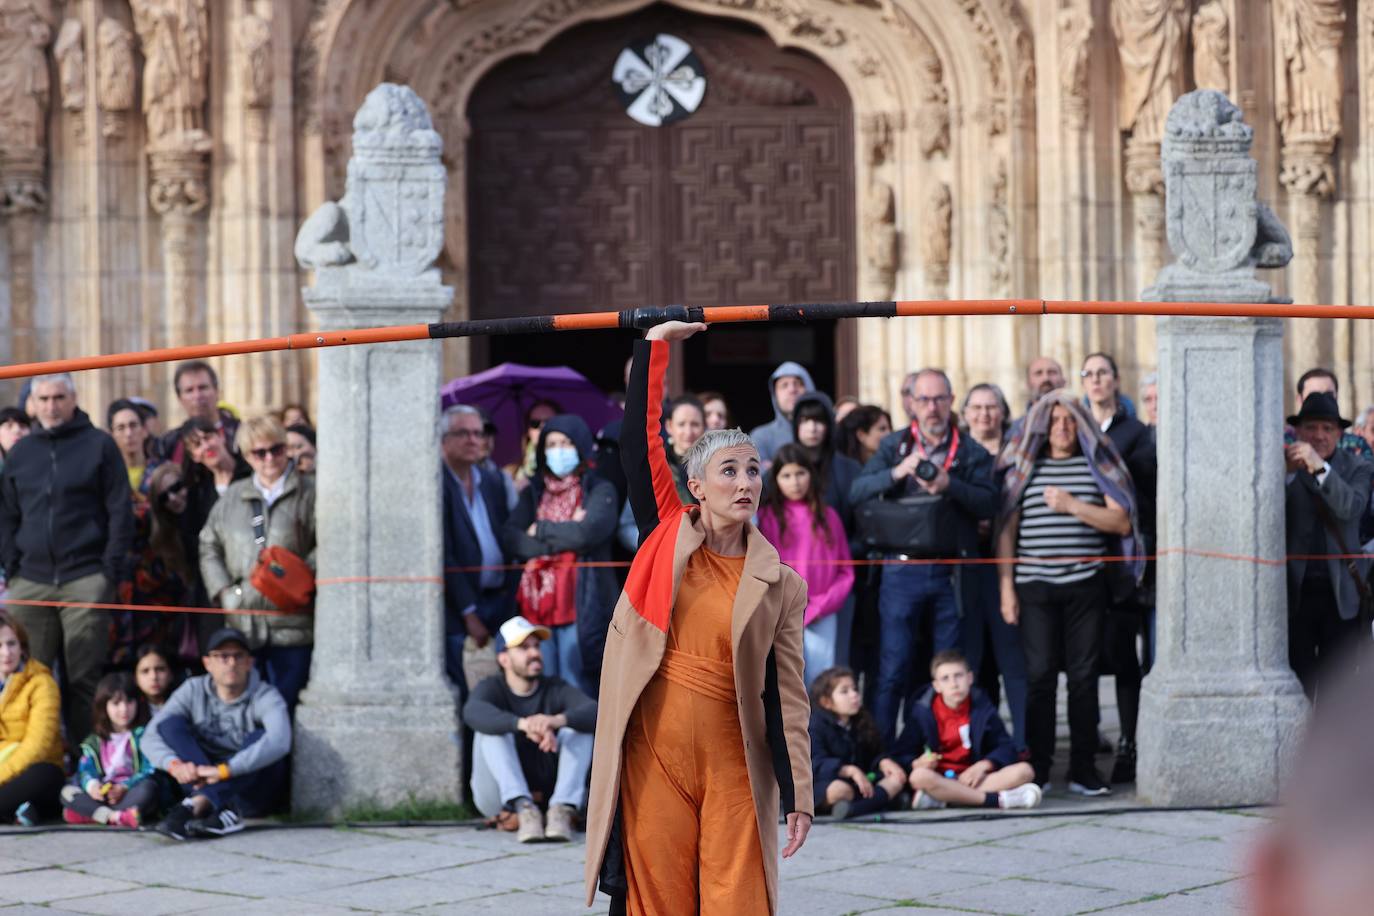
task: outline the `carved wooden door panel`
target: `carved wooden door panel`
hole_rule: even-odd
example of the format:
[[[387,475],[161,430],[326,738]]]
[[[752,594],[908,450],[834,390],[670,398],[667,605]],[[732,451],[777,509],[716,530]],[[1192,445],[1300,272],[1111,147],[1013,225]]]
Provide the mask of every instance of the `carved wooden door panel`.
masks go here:
[[[844,300],[855,296],[853,127],[850,101],[838,77],[802,53],[780,50],[765,35],[743,24],[657,7],[632,16],[578,27],[559,37],[540,53],[506,62],[479,83],[470,103],[469,192],[470,293],[474,317],[614,309],[643,304],[687,303],[696,305]],[[684,348],[686,388],[726,388],[741,422],[762,422],[770,412],[762,379],[781,358],[803,360],[831,392],[837,379],[833,324],[791,329],[721,328]],[[622,48],[661,32],[690,43],[703,68],[707,89],[698,109],[677,122],[654,128],[633,121],[610,76]],[[609,389],[617,389],[628,344],[622,334],[491,341],[485,364],[508,360],[570,364]]]

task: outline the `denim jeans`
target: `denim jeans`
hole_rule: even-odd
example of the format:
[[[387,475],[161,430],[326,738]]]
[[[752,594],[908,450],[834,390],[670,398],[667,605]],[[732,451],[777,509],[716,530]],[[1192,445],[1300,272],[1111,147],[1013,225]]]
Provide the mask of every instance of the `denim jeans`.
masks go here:
[[[990,638],[997,668],[1000,672],[1012,723],[1013,740],[1018,750],[1026,747],[1025,723],[1028,682],[1025,658],[1018,628],[1007,624],[1001,614],[998,575],[995,566],[967,566],[963,571],[965,610],[963,621],[964,654],[975,676],[982,665],[986,637]]]
[[[485,817],[494,817],[506,803],[522,796],[532,797],[532,788],[547,795],[549,805],[564,804],[580,809],[584,803],[592,755],[593,735],[564,727],[558,733],[556,776],[552,786],[547,785],[547,774],[527,774],[522,768],[515,742],[516,734],[495,735],[476,733],[473,742],[471,788],[475,806]]]
[[[927,614],[934,616],[934,648],[936,652],[959,647],[960,641],[958,610],[951,567],[938,565],[894,565],[885,566],[879,591],[879,670],[874,715],[885,745],[890,746],[895,737],[899,706],[912,698],[915,686],[929,681],[929,673],[913,671],[913,663],[921,618]]]
[[[583,683],[581,657],[576,623],[560,626],[550,627],[552,639],[540,647],[545,676],[558,676],[583,692],[588,692]]]
[[[276,688],[281,693],[290,713],[294,713],[300,693],[308,681],[313,650],[313,646],[265,646],[254,653],[256,666],[262,679]]]
[[[228,780],[206,785],[198,789],[187,786],[180,787],[187,797],[198,795],[206,797],[217,810],[233,803],[244,817],[262,816],[276,810],[287,780],[289,755],[259,770],[231,776]],[[180,760],[199,765],[212,765],[223,761],[211,760],[198,743],[190,723],[184,716],[168,715],[158,722],[158,734]],[[262,738],[265,731],[258,729],[247,734],[244,739],[244,747]]]
[[[819,673],[836,664],[836,647],[838,628],[841,612],[835,612],[805,626],[803,633],[804,679],[808,688]]]

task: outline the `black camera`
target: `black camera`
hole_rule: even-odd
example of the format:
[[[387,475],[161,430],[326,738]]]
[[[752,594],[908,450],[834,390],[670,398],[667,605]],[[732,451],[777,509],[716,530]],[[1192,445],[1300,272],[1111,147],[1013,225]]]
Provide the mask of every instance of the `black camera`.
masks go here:
[[[934,480],[938,476],[939,470],[934,463],[926,459],[921,459],[913,470],[916,477],[924,481],[929,482]]]

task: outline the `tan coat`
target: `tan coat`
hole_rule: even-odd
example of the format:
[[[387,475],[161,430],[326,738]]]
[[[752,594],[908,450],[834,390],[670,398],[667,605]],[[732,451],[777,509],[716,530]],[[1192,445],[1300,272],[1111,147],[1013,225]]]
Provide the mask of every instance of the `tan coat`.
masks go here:
[[[802,631],[808,592],[804,580],[779,561],[778,553],[752,524],[746,534],[747,554],[732,614],[732,640],[736,694],[772,912],[776,912],[780,781],[788,810],[814,814],[808,725],[810,710],[803,679]],[[623,745],[627,725],[642,691],[657,672],[666,647],[667,633],[633,605],[628,589],[619,599],[608,633],[602,673],[587,828],[586,888],[588,905],[592,906],[618,805]],[[684,511],[672,523],[677,528],[672,549],[672,598],[673,602],[689,559],[705,538],[697,511]]]

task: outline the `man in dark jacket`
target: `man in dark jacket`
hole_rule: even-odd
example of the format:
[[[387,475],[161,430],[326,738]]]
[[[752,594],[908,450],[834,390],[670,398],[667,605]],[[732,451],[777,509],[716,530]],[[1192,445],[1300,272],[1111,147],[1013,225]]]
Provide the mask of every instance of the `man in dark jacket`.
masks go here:
[[[31,386],[38,422],[32,434],[18,442],[7,457],[0,478],[0,561],[5,571],[13,614],[28,630],[33,657],[51,667],[61,654],[67,687],[64,693],[67,733],[78,738],[89,733],[91,702],[105,662],[108,645],[108,613],[86,605],[111,601],[116,586],[126,578],[125,560],[131,545],[134,527],[127,470],[114,439],[94,426],[77,405],[75,384],[70,374],[39,376]],[[69,602],[67,607],[25,606],[23,600]]]
[[[469,636],[481,647],[486,645],[492,634],[513,612],[512,595],[514,576],[502,568],[507,563],[500,544],[500,531],[508,516],[508,504],[502,479],[479,469],[483,447],[483,419],[478,409],[463,404],[447,407],[440,420],[442,460],[444,548],[445,622],[448,673],[465,697],[468,689],[462,670],[463,645]]]
[[[519,842],[570,841],[572,814],[585,803],[598,704],[557,676],[544,677],[541,646],[552,634],[517,615],[500,626],[497,638],[498,661],[503,672],[478,683],[463,708],[464,723],[475,732],[471,785],[475,806],[487,817],[496,817],[503,809],[514,812],[519,818]],[[547,804],[547,823],[537,804],[541,798]]]
[[[1285,447],[1286,469],[1286,552],[1292,557],[1313,556],[1327,559],[1289,559],[1287,565],[1290,663],[1310,698],[1315,696],[1324,678],[1333,674],[1329,667],[1332,656],[1359,642],[1369,642],[1370,632],[1359,620],[1360,593],[1354,577],[1367,580],[1369,560],[1354,560],[1355,576],[1350,571],[1351,562],[1335,558],[1360,550],[1357,527],[1370,493],[1374,465],[1339,447],[1342,431],[1352,424],[1341,416],[1335,397],[1327,392],[1309,393],[1298,415],[1287,418],[1296,431],[1298,441]]]
[[[994,460],[974,439],[961,436],[952,421],[953,392],[946,374],[936,368],[919,371],[911,389],[917,417],[911,428],[896,431],[884,439],[851,488],[850,498],[855,507],[856,525],[867,547],[880,551],[886,559],[905,561],[978,556],[978,522],[992,518],[998,509],[998,495],[992,472]],[[885,743],[893,741],[899,705],[912,695],[918,633],[923,616],[934,616],[934,651],[950,650],[961,644],[959,601],[960,579],[957,567],[929,563],[905,564],[885,565],[879,590],[879,615],[882,627],[874,714]],[[925,531],[939,541],[921,544],[877,543],[894,531],[875,532],[872,520],[878,506],[864,507],[865,503],[885,497],[904,500],[900,508],[888,509],[887,515],[927,513]]]

